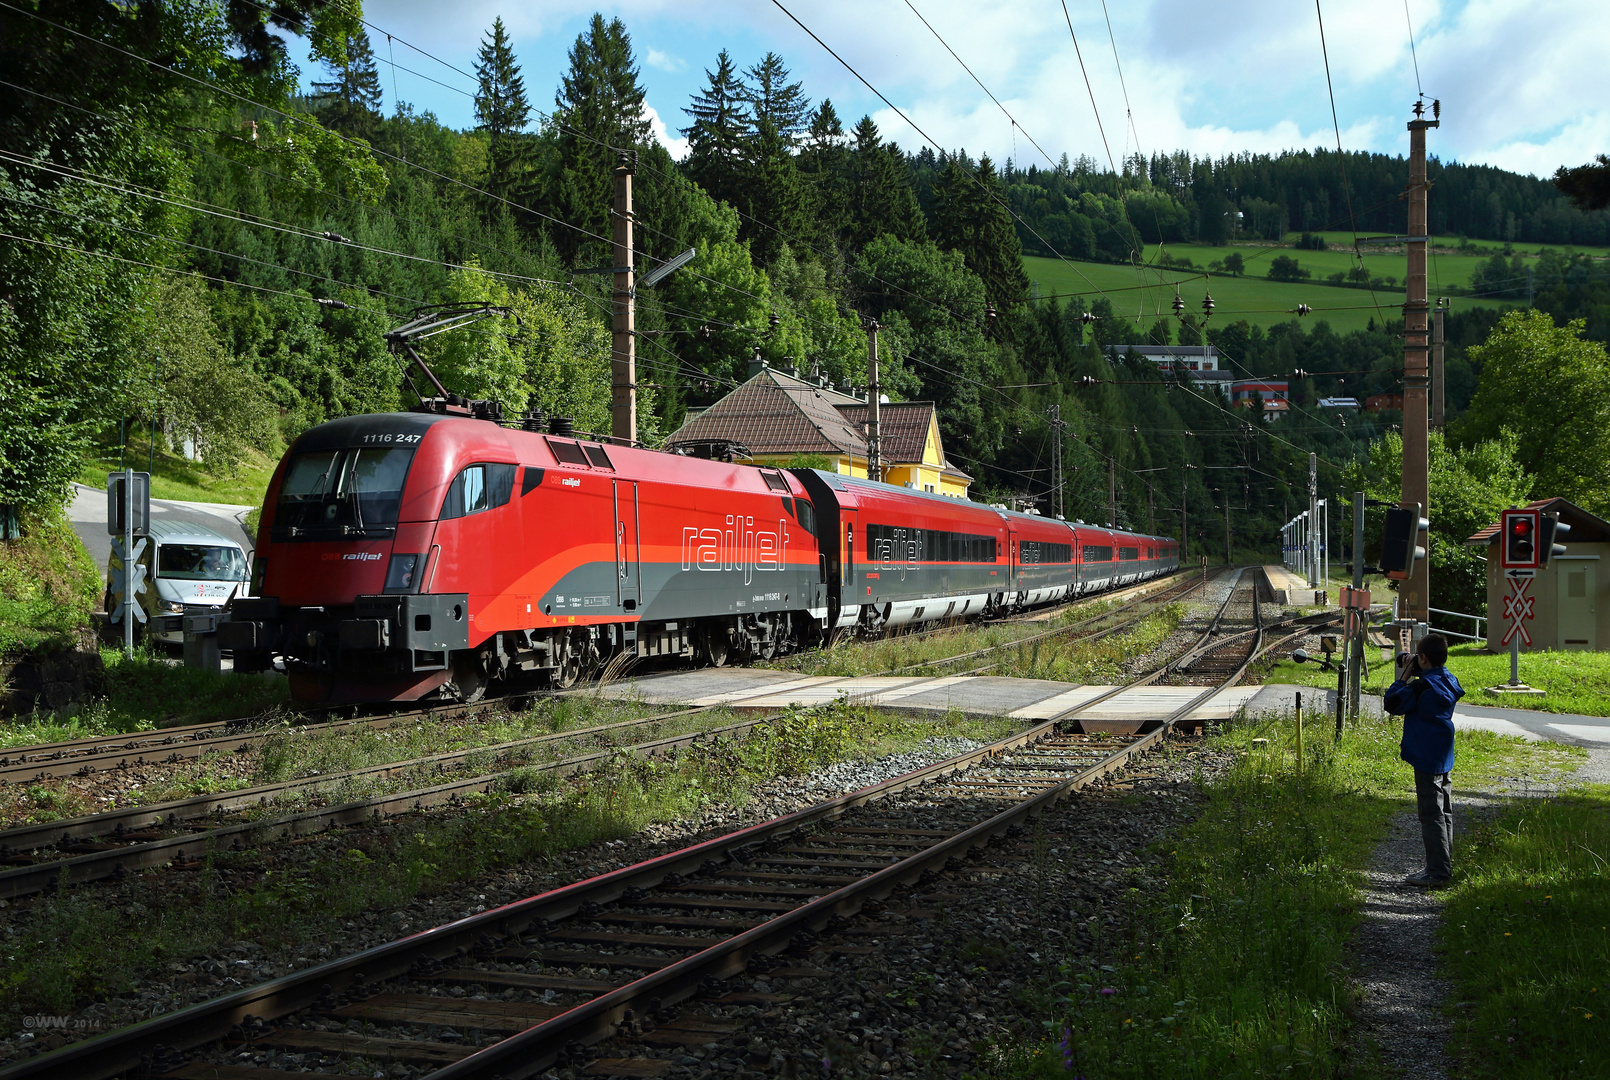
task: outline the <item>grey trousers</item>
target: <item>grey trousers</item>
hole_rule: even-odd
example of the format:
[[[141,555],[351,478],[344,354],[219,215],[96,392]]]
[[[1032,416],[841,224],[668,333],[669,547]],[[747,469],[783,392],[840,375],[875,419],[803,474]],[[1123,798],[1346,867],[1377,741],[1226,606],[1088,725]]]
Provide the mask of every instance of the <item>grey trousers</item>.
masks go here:
[[[1416,769],[1414,773],[1418,811],[1426,853],[1425,869],[1430,876],[1443,879],[1450,878],[1452,870],[1451,859],[1453,820],[1451,805],[1451,779],[1449,773],[1432,773]]]

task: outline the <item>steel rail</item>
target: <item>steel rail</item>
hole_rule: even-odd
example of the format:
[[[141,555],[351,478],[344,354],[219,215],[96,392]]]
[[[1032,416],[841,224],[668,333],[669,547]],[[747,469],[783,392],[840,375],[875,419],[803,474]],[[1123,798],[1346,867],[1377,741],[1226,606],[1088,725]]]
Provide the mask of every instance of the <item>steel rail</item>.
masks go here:
[[[450,765],[478,755],[493,755],[507,762],[517,751],[539,745],[622,731],[709,711],[713,706],[701,706],[646,717],[443,752],[411,759],[157,803],[124,807],[70,819],[24,825],[0,831],[0,858],[67,840],[110,835],[196,820],[216,813],[255,808],[294,792],[309,792],[359,779],[385,779],[397,774]]]
[[[81,1042],[0,1069],[0,1080],[45,1076],[112,1076],[139,1065],[142,1057],[161,1047],[189,1048],[224,1037],[249,1016],[270,1020],[307,1008],[328,991],[334,993],[405,974],[418,958],[448,959],[488,934],[504,937],[576,914],[586,903],[602,904],[620,899],[629,888],[653,888],[670,874],[695,872],[710,860],[730,860],[731,852],[780,837],[863,804],[946,777],[1006,751],[1037,741],[1054,732],[1054,724],[1047,722],[969,752],[765,822],[673,852],[415,934]]]
[[[13,747],[0,751],[0,784],[55,777],[88,775],[101,771],[195,759],[210,753],[239,749],[260,740],[272,732],[259,729],[230,734],[230,729],[275,722],[275,713],[260,713],[244,717],[137,732],[121,733]],[[543,691],[521,690],[475,702],[443,702],[424,707],[382,713],[374,716],[349,718],[298,726],[309,731],[324,731],[354,726],[384,726],[429,716],[470,711],[542,696]],[[1160,598],[1145,594],[1125,602],[1125,606]],[[320,710],[292,710],[291,716],[306,716]],[[570,695],[591,688],[582,686],[561,692]],[[147,761],[146,754],[168,754]],[[1068,602],[1075,604],[1098,598],[1090,597]],[[1088,621],[1095,621],[1113,613],[1108,611]],[[887,674],[907,670],[898,667]],[[928,663],[948,663],[948,659]]]
[[[173,863],[183,866],[231,843],[239,848],[286,836],[298,836],[454,802],[476,793],[490,793],[507,773],[499,772],[464,778],[432,786],[268,818],[217,826],[191,833],[135,843],[81,855],[0,871],[0,898],[10,898],[52,889],[64,879],[74,884],[120,876],[128,872]],[[687,733],[529,766],[532,770],[566,776],[599,768],[623,753],[654,757],[669,750],[705,739],[745,732],[776,717],[757,717],[705,731]]]
[[[133,1067],[155,1052],[193,1047],[227,1036],[238,1023],[255,1025],[300,1011],[337,992],[355,991],[361,999],[364,986],[408,974],[416,963],[459,955],[472,945],[534,929],[544,933],[555,922],[663,885],[671,875],[748,862],[757,847],[895,793],[954,776],[1011,750],[1040,742],[1057,730],[1054,719],[967,753],[754,826],[298,972],[0,1069],[0,1080],[59,1075],[110,1076]],[[552,1065],[568,1045],[593,1043],[614,1034],[630,1010],[661,1009],[698,993],[705,979],[738,974],[756,957],[777,952],[838,916],[844,916],[1001,835],[1165,740],[1174,725],[1219,691],[1239,680],[1259,654],[1309,630],[1304,626],[1273,645],[1251,649],[1246,661],[1219,686],[1208,688],[1162,720],[1150,732],[1086,768],[929,847],[775,917],[473,1053],[431,1075],[439,1080],[528,1077]]]
[[[271,714],[259,714],[238,720],[14,748],[0,755],[0,782],[28,782],[47,777],[87,776],[99,772],[198,759],[208,754],[242,749],[287,729],[277,726],[269,728],[260,727],[229,733],[228,728],[271,722]],[[525,693],[470,703],[443,703],[433,706],[296,726],[294,730],[318,733],[352,727],[388,727],[426,717],[472,712],[532,696]]]

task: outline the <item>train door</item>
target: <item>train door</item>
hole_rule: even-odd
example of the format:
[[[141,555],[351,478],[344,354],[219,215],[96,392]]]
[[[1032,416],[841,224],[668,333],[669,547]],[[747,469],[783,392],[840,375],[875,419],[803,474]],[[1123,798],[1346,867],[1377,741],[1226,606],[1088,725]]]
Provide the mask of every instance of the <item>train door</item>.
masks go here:
[[[627,612],[635,611],[641,601],[638,497],[636,481],[614,480],[615,549],[618,604]]]

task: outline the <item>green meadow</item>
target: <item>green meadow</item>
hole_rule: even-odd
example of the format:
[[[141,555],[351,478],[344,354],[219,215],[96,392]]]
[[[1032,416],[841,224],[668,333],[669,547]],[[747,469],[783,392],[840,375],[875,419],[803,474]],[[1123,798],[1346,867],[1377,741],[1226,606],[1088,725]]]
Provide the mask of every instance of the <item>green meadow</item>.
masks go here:
[[[1371,290],[1333,286],[1312,280],[1293,283],[1267,280],[1267,259],[1286,253],[1319,276],[1348,268],[1348,254],[1340,251],[1313,252],[1275,249],[1272,253],[1253,258],[1258,249],[1243,246],[1216,248],[1181,244],[1167,248],[1171,256],[1191,258],[1199,270],[1159,269],[1025,257],[1025,269],[1041,295],[1077,293],[1091,299],[1104,294],[1121,313],[1136,321],[1137,333],[1160,318],[1172,318],[1172,302],[1176,291],[1185,300],[1187,312],[1200,315],[1203,296],[1210,291],[1215,302],[1214,324],[1222,325],[1240,320],[1266,327],[1296,318],[1295,309],[1302,303],[1314,309],[1303,322],[1326,321],[1337,334],[1366,329],[1372,318],[1379,322],[1401,317],[1403,264],[1401,254],[1392,262],[1374,255],[1366,264],[1374,274],[1401,278],[1396,288]],[[1231,251],[1241,251],[1248,269],[1242,277],[1216,274],[1205,280],[1201,273],[1209,261],[1220,260]],[[1462,298],[1452,300],[1456,306],[1504,307],[1515,303]]]

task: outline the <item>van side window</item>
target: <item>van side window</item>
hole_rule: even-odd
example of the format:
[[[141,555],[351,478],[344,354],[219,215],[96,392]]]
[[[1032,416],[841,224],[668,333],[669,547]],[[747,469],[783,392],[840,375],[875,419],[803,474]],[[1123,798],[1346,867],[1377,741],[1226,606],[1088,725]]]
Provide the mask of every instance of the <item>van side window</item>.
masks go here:
[[[482,463],[468,466],[460,472],[449,487],[440,515],[442,520],[464,517],[475,513],[505,505],[511,498],[516,466],[510,464]]]

